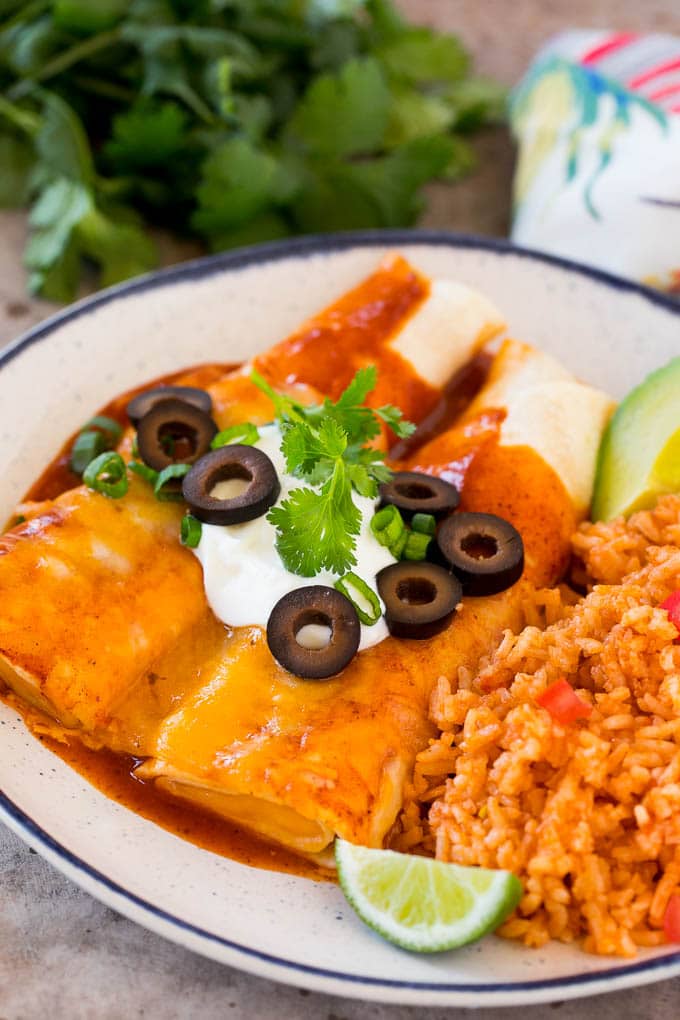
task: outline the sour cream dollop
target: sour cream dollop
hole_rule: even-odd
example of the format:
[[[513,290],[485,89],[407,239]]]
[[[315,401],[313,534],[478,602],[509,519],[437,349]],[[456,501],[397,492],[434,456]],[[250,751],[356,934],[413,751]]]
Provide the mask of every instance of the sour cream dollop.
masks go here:
[[[325,570],[312,577],[302,577],[287,571],[275,547],[276,531],[264,515],[242,524],[226,526],[203,524],[200,543],[194,551],[202,565],[205,591],[209,603],[216,616],[230,626],[260,626],[265,628],[272,609],[282,596],[302,586],[327,585],[332,587],[338,576]],[[375,510],[376,501],[353,492],[353,499],[361,515],[360,532],[356,539],[356,565],[351,569],[377,592],[375,578],[378,572],[396,561],[388,549],[380,544],[370,530],[370,522]],[[260,439],[255,445],[270,457],[278,475],[282,489],[277,504],[286,498],[290,491],[307,483],[285,472],[285,461],[281,451],[281,434],[277,424],[260,427]],[[361,625],[360,650],[376,645],[388,635],[387,625],[383,615],[374,626]]]

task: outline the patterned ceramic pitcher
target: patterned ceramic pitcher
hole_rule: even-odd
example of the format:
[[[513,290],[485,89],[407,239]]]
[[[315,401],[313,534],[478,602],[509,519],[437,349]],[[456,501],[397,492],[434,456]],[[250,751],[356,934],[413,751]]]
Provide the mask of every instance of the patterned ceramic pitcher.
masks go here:
[[[680,294],[680,39],[672,36],[620,34],[574,31],[558,36],[545,45],[511,100],[511,123],[520,148],[515,181],[513,239],[523,245],[539,248],[605,269]]]

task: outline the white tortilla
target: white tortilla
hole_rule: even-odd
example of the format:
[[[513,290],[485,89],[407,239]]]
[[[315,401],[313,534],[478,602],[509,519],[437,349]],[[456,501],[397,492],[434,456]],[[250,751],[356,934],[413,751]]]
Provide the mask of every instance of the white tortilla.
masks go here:
[[[445,279],[432,279],[429,295],[407,322],[390,341],[392,348],[411,364],[420,377],[434,387],[442,387],[482,346],[505,328],[505,321],[493,304],[480,293],[456,281]]]
[[[535,450],[560,478],[578,513],[585,513],[591,501],[598,449],[603,431],[616,403],[605,393],[580,382],[558,362],[550,356],[520,342],[507,340],[494,360],[488,381],[474,400],[465,416],[478,413],[485,408],[506,408],[507,414],[501,426],[500,446],[526,446]]]

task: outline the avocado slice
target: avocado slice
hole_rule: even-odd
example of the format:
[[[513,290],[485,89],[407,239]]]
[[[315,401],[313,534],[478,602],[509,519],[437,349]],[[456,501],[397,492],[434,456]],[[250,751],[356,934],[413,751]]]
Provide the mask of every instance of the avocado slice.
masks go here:
[[[607,520],[652,506],[661,494],[680,491],[680,357],[676,357],[666,365],[652,373],[623,400],[606,429],[599,452],[592,507],[593,520]]]

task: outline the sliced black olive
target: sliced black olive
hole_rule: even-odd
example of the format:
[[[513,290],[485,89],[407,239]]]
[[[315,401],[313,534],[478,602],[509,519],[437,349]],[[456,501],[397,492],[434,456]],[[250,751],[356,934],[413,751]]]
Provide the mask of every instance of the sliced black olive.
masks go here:
[[[218,448],[202,457],[183,478],[183,495],[195,517],[206,523],[224,525],[242,523],[262,515],[275,503],[280,491],[280,484],[274,465],[268,456],[256,447],[240,444],[233,444]],[[234,480],[246,483],[242,491],[232,496],[222,496],[213,493],[219,483]]]
[[[267,624],[267,641],[273,656],[288,671],[303,679],[323,679],[336,675],[345,668],[357,652],[360,639],[360,623],[355,609],[350,600],[333,588],[321,584],[297,589],[283,596],[274,606]],[[321,647],[309,647],[312,642],[300,643],[301,632],[311,624],[328,629],[328,641]]]
[[[428,513],[440,518],[456,509],[460,501],[460,495],[456,486],[441,479],[418,472],[395,472],[391,480],[380,486],[380,506],[391,504],[397,507],[406,521],[410,520],[415,513]]]
[[[176,399],[194,406],[207,415],[212,413],[212,399],[206,391],[195,387],[175,386],[168,385],[153,388],[136,396],[128,404],[126,410],[130,422],[136,427],[144,416],[159,402],[172,399]]]
[[[391,634],[398,637],[420,639],[426,639],[438,633],[448,625],[462,597],[462,588],[456,577],[443,567],[427,562],[402,561],[384,568],[377,575],[378,589],[385,605],[385,619]]]
[[[493,514],[470,512],[461,512],[452,515],[439,525],[436,535],[437,546],[445,560],[460,580],[465,594],[477,596],[491,595],[507,589],[521,577],[524,565],[524,549],[521,535],[508,521]]]
[[[192,405],[175,399],[160,401],[140,420],[137,431],[137,443],[140,457],[150,467],[159,471],[174,463],[194,463],[209,450],[211,441],[218,431],[216,424],[207,414]]]

